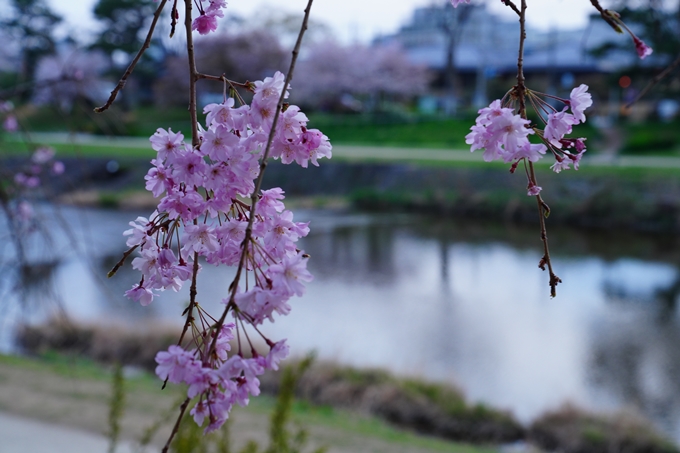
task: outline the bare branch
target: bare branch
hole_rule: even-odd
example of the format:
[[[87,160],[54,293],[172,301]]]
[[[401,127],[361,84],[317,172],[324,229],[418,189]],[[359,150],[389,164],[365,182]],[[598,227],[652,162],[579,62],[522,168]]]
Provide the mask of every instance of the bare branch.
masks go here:
[[[220,76],[208,75],[210,74],[197,73],[197,79],[202,79],[221,82],[223,83],[225,82],[232,86],[236,86],[247,89],[251,89],[251,83],[247,81],[243,83],[236,82],[226,78],[224,75]]]
[[[194,50],[192,27],[192,0],[185,0],[185,26],[187,38],[187,53],[189,66],[190,88],[190,99],[189,112],[191,117],[192,135],[192,145],[195,149],[201,143],[198,134],[197,98],[196,83],[198,79],[198,72],[196,66]]]
[[[521,9],[519,17],[520,27],[520,37],[517,68],[517,85],[513,91],[519,102],[519,113],[522,118],[526,119],[526,93],[525,78],[523,72],[523,66],[524,46],[526,38],[526,24],[525,20],[527,7],[526,0],[521,0]],[[550,257],[545,219],[547,213],[549,213],[549,209],[539,193],[536,196],[539,218],[541,237],[544,250],[544,254],[538,266],[545,271],[546,264],[549,272],[549,283],[551,290],[551,297],[556,297],[556,285],[562,280],[554,274]],[[534,186],[538,186],[536,179],[533,163],[529,160],[529,177],[530,183]]]
[[[619,25],[613,18],[612,14],[609,10],[605,9],[600,5],[599,0],[591,0],[591,3],[600,14],[603,20],[609,24],[618,34],[623,32]]]
[[[173,0],[173,6],[171,12],[171,30],[169,36],[171,38],[174,36],[179,15],[177,8],[177,0]]]
[[[118,94],[124,87],[129,77],[144,53],[149,47],[157,23],[164,7],[168,0],[162,0],[154,13],[150,27],[145,40],[142,46],[135,57],[130,64],[109,97],[105,104],[94,109],[95,113],[100,113],[108,109],[112,105]]]
[[[165,445],[162,450],[162,453],[168,453],[170,445],[174,437],[178,431],[185,412],[191,399],[190,398],[186,398],[180,407],[180,412],[174,426],[172,431]]]
[[[635,99],[626,105],[626,108],[630,108],[634,104],[637,102],[644,96],[656,85],[662,80],[671,74],[680,64],[680,53],[677,58],[667,67],[660,73],[650,80],[643,90],[635,97]]]
[[[502,3],[509,7],[519,16],[521,16],[521,13],[517,6],[514,4],[512,0],[501,0]]]

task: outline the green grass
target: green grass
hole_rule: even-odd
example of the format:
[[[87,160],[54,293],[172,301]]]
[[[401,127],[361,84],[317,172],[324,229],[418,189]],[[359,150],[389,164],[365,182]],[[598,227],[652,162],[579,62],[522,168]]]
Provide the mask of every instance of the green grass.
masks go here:
[[[346,144],[409,147],[430,148],[453,148],[458,149],[465,148],[465,137],[474,121],[450,119],[416,119],[409,120],[399,119],[387,122],[383,122],[363,116],[338,116],[310,115],[309,126],[321,130],[335,144]]]
[[[150,147],[123,146],[114,142],[110,143],[83,144],[75,143],[76,144],[46,142],[39,145],[48,145],[55,149],[57,153],[57,158],[62,157],[80,157],[85,158],[92,157],[99,158],[103,157],[110,158],[146,158],[150,159],[154,158],[156,154]],[[0,153],[4,156],[27,156],[35,145],[30,145],[23,141],[12,141],[8,139],[0,142]]]
[[[302,401],[296,401],[293,405],[293,415],[295,421],[309,427],[320,426],[343,432],[347,436],[359,435],[389,442],[409,445],[415,448],[454,453],[489,453],[496,452],[497,448],[475,446],[466,444],[450,442],[428,437],[418,436],[410,432],[397,429],[380,420],[325,406],[314,406]],[[45,377],[54,376],[66,377],[74,381],[91,381],[110,382],[115,370],[105,367],[91,360],[50,352],[34,358],[5,355],[0,354],[0,366],[24,369]],[[129,392],[140,392],[154,395],[158,393],[160,382],[156,377],[148,373],[141,372],[132,377],[126,377],[125,386]],[[251,399],[250,405],[245,408],[237,408],[232,416],[237,418],[240,411],[247,411],[263,415],[269,414],[275,406],[275,398],[266,394]],[[172,392],[172,398],[178,393]]]
[[[474,123],[475,113],[471,111],[461,118],[427,117],[415,115],[379,113],[371,114],[329,114],[314,112],[309,114],[309,127],[319,129],[325,133],[334,144],[344,144],[430,148],[465,148],[465,136]],[[148,137],[159,127],[168,128],[188,134],[190,127],[187,109],[144,107],[126,112],[114,105],[111,109],[101,114],[92,113],[92,106],[78,106],[71,112],[66,113],[53,108],[38,108],[27,106],[19,109],[19,120],[26,130],[41,132],[70,131],[109,135]],[[619,133],[624,136],[622,152],[626,154],[645,155],[655,154],[659,155],[680,154],[680,136],[677,132],[680,125],[680,120],[668,123],[651,120],[643,123],[635,124],[623,122],[619,125]],[[601,137],[591,123],[587,122],[574,128],[575,134],[587,138],[591,154],[597,151],[597,144]]]
[[[644,123],[634,124],[626,124],[622,125],[622,129],[625,136],[625,143],[621,151],[623,154],[632,155],[676,155],[680,153],[680,118],[674,121],[667,123],[656,121],[649,121]]]

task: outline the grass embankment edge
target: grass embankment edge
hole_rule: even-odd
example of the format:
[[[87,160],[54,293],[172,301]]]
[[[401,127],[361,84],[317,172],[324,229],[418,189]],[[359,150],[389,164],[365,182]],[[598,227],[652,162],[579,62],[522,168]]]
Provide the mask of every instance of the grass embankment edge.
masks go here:
[[[293,417],[296,422],[310,428],[319,427],[341,431],[343,435],[368,437],[391,443],[407,444],[415,448],[437,451],[457,453],[489,453],[498,451],[492,447],[476,446],[417,435],[408,431],[397,429],[378,419],[328,406],[314,406],[302,401],[296,401],[293,407]],[[48,380],[55,376],[76,381],[87,381],[108,382],[112,379],[113,369],[97,363],[91,360],[53,352],[49,352],[36,357],[29,357],[0,354],[0,367],[9,367],[35,373]],[[144,371],[135,370],[130,376],[126,377],[125,384],[128,393],[135,394],[141,393],[151,395],[158,392],[160,384],[156,377]],[[233,417],[238,418],[240,413],[245,412],[267,418],[275,403],[275,398],[268,395],[261,395],[252,399],[248,407],[234,409]],[[176,396],[177,391],[169,395],[169,401]],[[33,414],[35,418],[41,418],[39,414]],[[8,410],[1,406],[0,410]],[[0,383],[5,384],[1,378]]]

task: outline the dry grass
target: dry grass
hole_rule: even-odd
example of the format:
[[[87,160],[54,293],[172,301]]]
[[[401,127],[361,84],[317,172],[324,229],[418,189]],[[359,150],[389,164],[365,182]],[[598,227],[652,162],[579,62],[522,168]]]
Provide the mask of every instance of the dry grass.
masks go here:
[[[382,370],[360,370],[329,363],[316,363],[305,374],[298,384],[296,395],[312,404],[343,408],[378,417],[396,425],[427,434],[453,440],[478,443],[502,443],[525,438],[524,428],[510,414],[481,405],[469,405],[460,390],[450,386],[409,379],[399,379]],[[19,342],[26,351],[36,354],[54,350],[92,359],[99,362],[132,365],[153,371],[156,365],[154,358],[157,352],[176,342],[177,329],[150,329],[140,332],[113,327],[81,326],[62,321],[53,321],[44,325],[23,327],[19,333]],[[277,394],[280,383],[280,374],[272,373],[262,377],[261,391],[272,395]]]
[[[630,412],[621,412],[610,415],[601,415],[590,413],[570,405],[564,405],[559,409],[545,414],[533,422],[529,432],[529,437],[532,442],[547,450],[568,453],[671,453],[680,451],[671,442],[659,435],[649,423],[638,415]]]

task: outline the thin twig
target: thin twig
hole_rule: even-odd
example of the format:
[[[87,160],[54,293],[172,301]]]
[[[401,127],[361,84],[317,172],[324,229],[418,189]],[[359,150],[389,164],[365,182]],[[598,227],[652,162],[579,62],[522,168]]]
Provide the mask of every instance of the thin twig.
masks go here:
[[[196,305],[197,287],[197,277],[199,266],[198,253],[194,251],[194,260],[192,274],[192,279],[190,289],[190,301],[189,306],[187,310],[186,320],[182,332],[178,341],[178,345],[181,346],[183,340],[189,327],[193,321],[193,310]]]
[[[680,53],[677,58],[666,68],[660,73],[656,76],[650,80],[643,90],[635,97],[635,99],[626,105],[626,108],[629,108],[638,101],[657,84],[662,80],[672,73],[680,64]]]
[[[525,98],[526,94],[525,77],[523,73],[523,66],[524,46],[526,38],[526,26],[525,22],[526,10],[526,0],[521,0],[521,10],[519,15],[520,31],[520,36],[518,53],[517,72],[517,85],[515,93],[519,102],[519,114],[523,119],[527,119],[526,110],[526,102]]]
[[[526,0],[522,0],[519,20],[520,24],[520,38],[518,54],[517,73],[517,84],[514,95],[518,98],[519,106],[519,113],[522,118],[527,119],[526,108],[526,93],[525,78],[523,72],[523,66],[524,46],[526,38]],[[541,235],[544,250],[544,254],[539,264],[542,270],[547,264],[549,273],[549,283],[551,290],[551,297],[556,297],[556,285],[562,281],[554,274],[550,257],[545,219],[545,214],[550,212],[546,209],[547,205],[542,199],[541,195],[537,193],[536,197],[538,209]],[[530,160],[528,164],[529,168],[530,184],[538,187],[533,164]]]
[[[521,17],[521,12],[513,2],[512,0],[501,0],[502,3],[509,7],[516,13]]]
[[[608,10],[603,8],[600,4],[598,0],[591,0],[591,3],[600,14],[603,20],[609,24],[618,34],[623,32],[618,23],[614,19],[611,12]]]
[[[189,109],[192,125],[192,147],[199,147],[200,141],[198,134],[196,81],[198,72],[196,68],[193,43],[192,28],[192,4],[191,0],[185,0],[185,26],[187,37],[187,52],[189,64],[190,90],[190,102]],[[190,291],[190,300],[185,323],[177,345],[181,345],[184,338],[189,327],[193,321],[193,310],[196,305],[197,287],[197,276],[199,268],[198,253],[195,251]],[[187,398],[181,407],[180,413],[166,444],[162,451],[163,453],[167,452],[170,444],[177,432],[190,398]],[[194,220],[194,224],[197,225],[197,220]],[[165,387],[167,379],[162,386]]]
[[[235,306],[235,299],[236,293],[248,252],[248,246],[251,240],[253,223],[255,218],[256,206],[264,175],[279,116],[282,109],[286,93],[293,75],[301,44],[304,33],[307,30],[309,17],[313,0],[308,0],[303,21],[292,54],[292,58],[282,91],[279,99],[265,150],[260,165],[260,171],[251,196],[251,202],[248,223],[245,232],[245,237],[242,243],[242,251],[235,277],[230,287],[230,295],[229,300],[215,328],[219,333],[224,323],[229,310]],[[215,336],[211,344],[208,355],[209,357],[216,346],[217,340],[217,336]]]
[[[556,286],[563,281],[554,273],[552,266],[550,255],[545,221],[546,213],[550,212],[549,208],[540,195],[539,193],[536,197],[539,214],[539,220],[541,232],[541,239],[543,243],[544,251],[544,255],[539,263],[539,267],[544,271],[547,264],[549,275],[549,284],[551,289],[550,293],[552,297],[556,297]],[[536,178],[533,163],[529,161],[529,169],[531,177],[531,181],[536,185]]]
[[[196,83],[198,79],[198,72],[196,67],[192,29],[192,4],[191,0],[185,0],[185,26],[187,37],[187,53],[189,66],[190,88],[190,99],[189,112],[191,117],[192,135],[192,146],[195,148],[200,145],[200,141],[198,133],[197,98]]]
[[[171,39],[174,35],[179,15],[177,8],[177,0],[173,0],[173,6],[171,12],[171,30],[169,36]]]
[[[60,77],[46,80],[37,80],[24,82],[13,86],[13,87],[6,89],[0,91],[0,99],[4,99],[22,94],[23,93],[30,91],[37,87],[45,88],[67,82],[79,82],[80,80],[72,76],[62,74]]]
[[[162,450],[162,453],[167,453],[169,449],[171,443],[176,433],[178,432],[180,424],[183,418],[185,412],[191,399],[192,398],[186,398],[180,407],[180,412],[174,426],[172,431],[165,445]]]
[[[203,79],[221,82],[225,81],[225,76],[217,76],[201,73],[197,73],[197,79]],[[226,78],[228,84],[236,86],[247,89],[250,89],[252,85],[251,83],[247,81],[243,83],[236,82]]]
[[[149,47],[155,28],[164,7],[168,0],[162,0],[154,13],[152,22],[151,23],[145,41],[135,57],[130,64],[114,89],[111,93],[109,98],[103,106],[94,109],[95,113],[100,113],[108,109],[112,105],[118,94],[124,87],[129,77],[144,53]]]
[[[122,257],[116,265],[111,269],[107,275],[108,279],[109,278],[113,277],[116,273],[122,266],[131,253],[138,248],[138,245],[135,245],[124,253]]]

